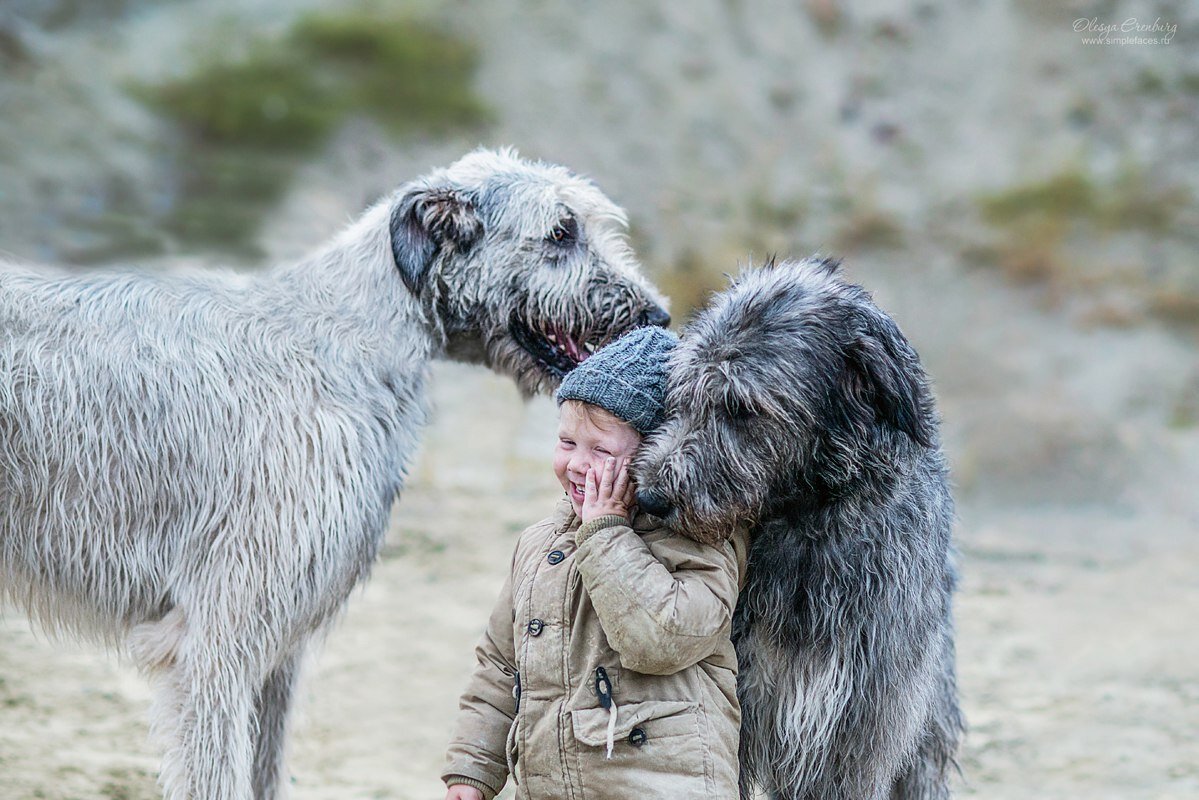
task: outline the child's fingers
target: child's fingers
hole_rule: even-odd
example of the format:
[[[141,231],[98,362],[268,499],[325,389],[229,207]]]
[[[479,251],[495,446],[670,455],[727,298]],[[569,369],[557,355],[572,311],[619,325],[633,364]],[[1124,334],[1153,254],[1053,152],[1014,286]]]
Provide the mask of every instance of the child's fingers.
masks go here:
[[[613,484],[615,479],[616,467],[616,459],[612,457],[608,457],[605,461],[600,486],[601,497],[610,497],[613,493]]]
[[[585,499],[590,500],[595,498],[597,494],[597,489],[595,473],[593,469],[588,467],[585,480]]]
[[[625,498],[630,482],[627,459],[621,459],[617,467],[617,472],[613,486],[613,495],[616,497]]]

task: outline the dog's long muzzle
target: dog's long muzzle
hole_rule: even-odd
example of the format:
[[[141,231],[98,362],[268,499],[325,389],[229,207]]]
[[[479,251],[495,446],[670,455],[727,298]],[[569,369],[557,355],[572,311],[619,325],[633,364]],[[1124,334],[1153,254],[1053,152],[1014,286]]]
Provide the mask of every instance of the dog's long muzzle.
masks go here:
[[[643,511],[656,517],[663,518],[669,514],[673,507],[669,501],[656,493],[651,491],[638,491],[636,494],[636,501],[639,508]]]
[[[671,321],[671,316],[666,310],[654,304],[642,312],[639,320],[639,324],[645,326],[649,326],[668,327]]]

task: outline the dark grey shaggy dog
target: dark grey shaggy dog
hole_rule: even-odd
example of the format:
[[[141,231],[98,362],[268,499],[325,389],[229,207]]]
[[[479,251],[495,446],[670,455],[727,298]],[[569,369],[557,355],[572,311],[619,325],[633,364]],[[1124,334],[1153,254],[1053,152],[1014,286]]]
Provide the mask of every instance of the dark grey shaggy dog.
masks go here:
[[[750,524],[753,532],[748,578],[735,615],[733,635],[740,661],[739,695],[743,710],[741,757],[743,798],[762,788],[773,798],[876,800],[883,798],[945,798],[964,724],[957,700],[951,601],[956,579],[951,557],[952,504],[929,383],[913,348],[865,290],[840,278],[836,261],[811,260],[778,264],[744,274],[688,326],[672,358],[667,423],[645,446],[635,467],[641,506],[697,540],[719,543],[737,525]]]

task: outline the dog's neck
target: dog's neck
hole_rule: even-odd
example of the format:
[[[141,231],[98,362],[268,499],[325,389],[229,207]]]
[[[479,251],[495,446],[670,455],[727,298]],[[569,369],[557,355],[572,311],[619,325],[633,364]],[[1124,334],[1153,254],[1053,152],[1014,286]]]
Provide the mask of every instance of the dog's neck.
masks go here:
[[[797,471],[776,491],[771,493],[762,515],[763,519],[785,519],[797,526],[814,516],[835,516],[840,508],[847,504],[861,504],[867,497],[881,503],[894,489],[896,475],[869,462],[861,465],[859,470],[836,481],[830,481],[813,470]]]
[[[267,276],[278,292],[288,295],[290,301],[320,309],[326,313],[310,315],[313,320],[311,334],[328,346],[344,350],[347,358],[374,361],[376,368],[410,373],[441,353],[445,344],[440,324],[404,284],[395,265],[385,222],[387,207],[381,204],[371,209],[324,248],[297,262],[276,268]],[[355,334],[352,341],[344,335],[351,329]]]
[[[471,364],[486,364],[486,346],[476,331],[462,331],[460,332],[447,332],[446,343],[443,356],[450,360]]]

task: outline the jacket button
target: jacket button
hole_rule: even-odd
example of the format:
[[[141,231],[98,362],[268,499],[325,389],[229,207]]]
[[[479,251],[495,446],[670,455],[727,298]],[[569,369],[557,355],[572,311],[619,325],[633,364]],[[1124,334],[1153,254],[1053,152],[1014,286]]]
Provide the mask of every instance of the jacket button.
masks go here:
[[[641,727],[634,727],[629,735],[628,740],[631,745],[640,748],[647,740],[647,734]]]
[[[544,628],[544,624],[542,620],[538,619],[533,619],[528,624],[527,629],[530,635],[535,637],[540,635]]]
[[[548,554],[547,559],[551,565],[555,565],[561,562],[565,559],[565,554],[559,550],[553,550]]]

